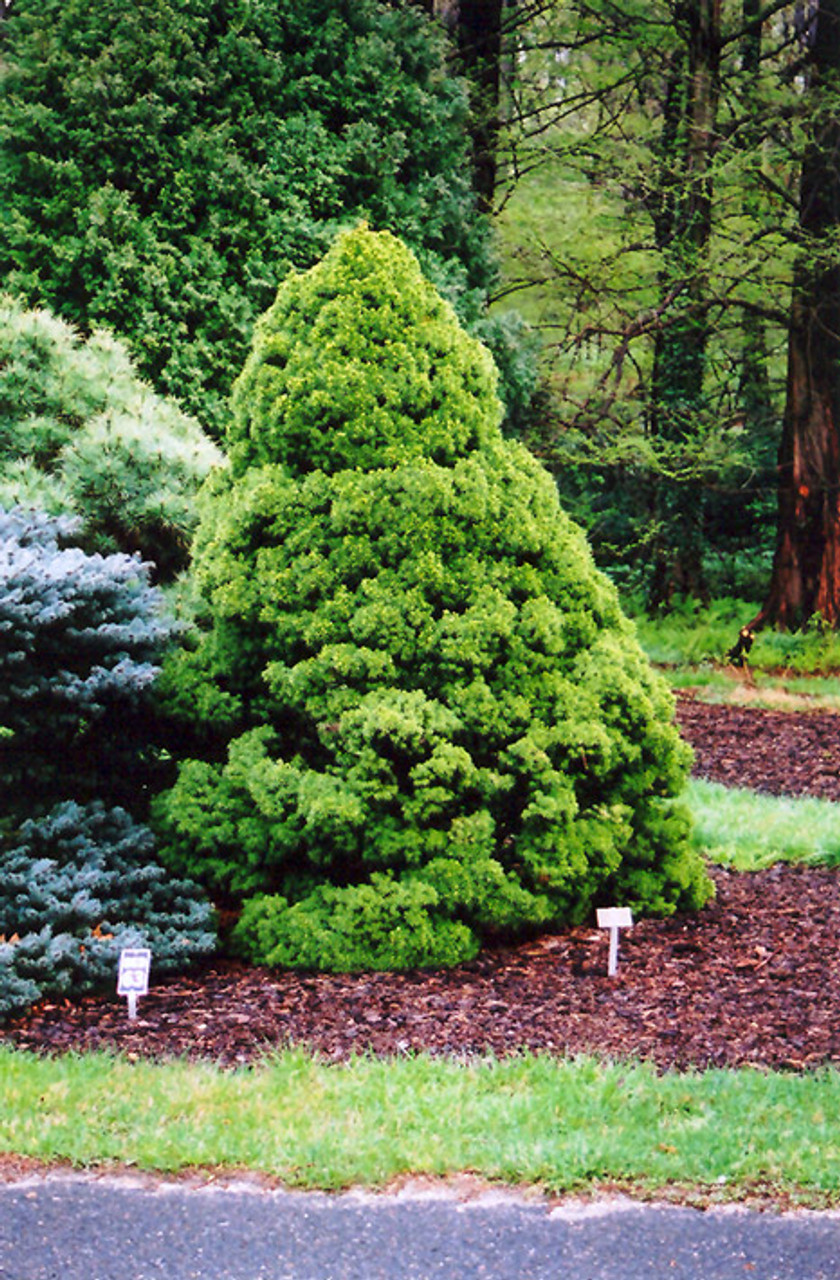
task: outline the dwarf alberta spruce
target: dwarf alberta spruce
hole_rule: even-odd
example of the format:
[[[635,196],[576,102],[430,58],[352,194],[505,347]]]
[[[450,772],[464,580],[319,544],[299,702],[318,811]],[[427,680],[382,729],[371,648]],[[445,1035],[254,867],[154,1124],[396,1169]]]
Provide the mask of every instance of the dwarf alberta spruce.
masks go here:
[[[158,800],[156,819],[169,865],[245,903],[236,936],[244,952],[263,962],[338,970],[454,963],[475,953],[482,939],[582,919],[596,902],[620,902],[640,913],[668,913],[702,904],[712,887],[687,841],[688,817],[676,798],[684,784],[689,756],[673,725],[671,696],[645,660],[608,580],[595,569],[583,535],[562,512],[550,477],[522,446],[502,439],[493,362],[426,280],[411,253],[394,237],[362,227],[341,237],[317,268],[287,280],[257,330],[253,350],[234,391],[230,468],[209,484],[195,551],[196,574],[209,611],[208,627],[164,672],[165,695],[205,747],[203,757],[183,760],[175,786]]]

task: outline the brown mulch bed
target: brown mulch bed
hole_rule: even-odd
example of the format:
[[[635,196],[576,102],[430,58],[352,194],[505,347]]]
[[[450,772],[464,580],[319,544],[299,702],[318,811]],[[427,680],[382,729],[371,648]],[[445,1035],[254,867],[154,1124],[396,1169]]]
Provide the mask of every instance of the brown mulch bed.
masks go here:
[[[835,870],[778,867],[750,875],[716,871],[717,898],[696,916],[640,923],[622,934],[618,975],[607,977],[607,937],[601,930],[583,927],[482,954],[475,962],[444,972],[344,976],[276,973],[231,962],[218,962],[191,976],[160,982],[140,1004],[138,1020],[129,1024],[123,1000],[90,997],[73,1003],[46,1002],[1,1032],[0,1039],[41,1052],[112,1047],[136,1056],[209,1058],[227,1066],[247,1064],[276,1047],[302,1043],[327,1061],[342,1061],[360,1052],[390,1055],[420,1051],[457,1056],[528,1049],[555,1054],[592,1053],[645,1058],[661,1069],[743,1065],[799,1070],[840,1061],[840,894]],[[816,794],[840,801],[840,716],[709,706],[682,698],[677,716],[683,733],[696,748],[695,772],[717,780],[788,794]]]
[[[746,787],[778,795],[809,795],[840,802],[840,714],[832,712],[793,712],[764,710],[742,706],[724,706],[705,703],[685,695],[678,702],[677,721],[685,738],[692,744],[695,752],[694,774],[730,786]]]

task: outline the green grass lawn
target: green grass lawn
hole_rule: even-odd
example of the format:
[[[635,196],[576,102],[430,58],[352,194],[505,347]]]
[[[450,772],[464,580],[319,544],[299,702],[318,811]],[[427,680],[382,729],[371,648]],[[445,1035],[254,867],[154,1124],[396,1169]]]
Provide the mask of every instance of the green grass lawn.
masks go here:
[[[840,1199],[840,1149],[835,1140],[840,1122],[840,1073],[824,1070],[803,1076],[747,1070],[658,1075],[647,1065],[599,1063],[589,1058],[564,1062],[533,1056],[458,1062],[421,1056],[391,1061],[359,1058],[346,1067],[317,1064],[300,1051],[289,1051],[252,1069],[233,1072],[177,1062],[155,1065],[98,1055],[47,1060],[7,1049],[0,1052],[0,1150],[80,1166],[118,1165],[170,1173],[186,1170],[247,1170],[270,1175],[295,1188],[382,1187],[405,1173],[443,1177],[466,1171],[493,1182],[534,1186],[553,1194],[618,1184],[648,1195],[679,1186],[725,1200],[757,1194],[822,1204]]]
[[[747,789],[729,788],[705,780],[691,779],[686,791],[686,799],[694,820],[693,843],[711,861],[742,871],[753,871],[780,861],[819,864],[834,866],[840,864],[840,805],[810,797],[796,798],[759,795]]]

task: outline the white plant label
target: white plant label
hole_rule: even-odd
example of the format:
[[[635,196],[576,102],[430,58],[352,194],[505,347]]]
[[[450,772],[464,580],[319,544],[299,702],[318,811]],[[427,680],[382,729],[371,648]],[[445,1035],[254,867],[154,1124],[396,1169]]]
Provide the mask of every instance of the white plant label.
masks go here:
[[[130,1020],[136,1019],[137,1010],[137,998],[148,994],[151,959],[151,950],[144,948],[125,949],[120,953],[117,988],[117,994],[128,998],[128,1015]]]
[[[608,971],[609,976],[613,976],[617,973],[619,929],[633,927],[632,911],[628,908],[598,908],[597,913],[597,922],[599,927],[609,929],[610,933],[610,945]]]

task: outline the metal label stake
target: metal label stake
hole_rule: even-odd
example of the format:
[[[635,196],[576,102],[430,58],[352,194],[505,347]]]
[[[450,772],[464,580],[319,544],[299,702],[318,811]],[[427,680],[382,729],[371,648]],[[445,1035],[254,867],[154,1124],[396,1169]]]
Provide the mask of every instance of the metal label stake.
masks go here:
[[[117,994],[128,998],[128,1020],[135,1020],[137,1016],[137,997],[148,995],[149,978],[151,959],[151,950],[144,948],[124,949],[120,954],[117,988]]]
[[[598,908],[597,913],[597,923],[600,928],[606,928],[610,930],[610,947],[609,952],[608,975],[612,976],[616,975],[618,964],[619,929],[633,927],[632,911],[628,908]]]

